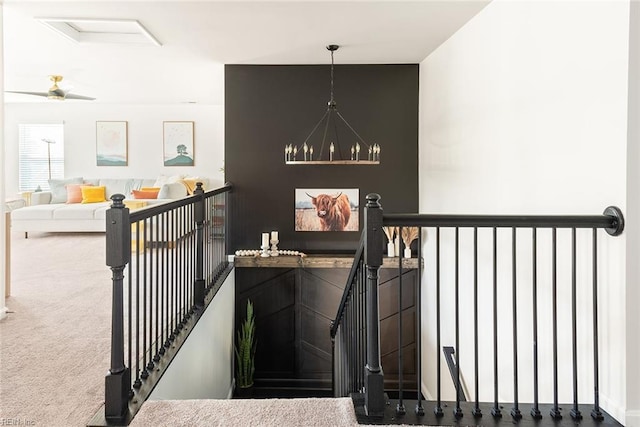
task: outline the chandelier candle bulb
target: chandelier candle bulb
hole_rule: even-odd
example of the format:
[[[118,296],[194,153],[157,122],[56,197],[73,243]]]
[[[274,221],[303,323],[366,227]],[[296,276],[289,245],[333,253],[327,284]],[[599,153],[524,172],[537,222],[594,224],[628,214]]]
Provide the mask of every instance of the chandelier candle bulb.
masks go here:
[[[333,142],[331,142],[330,147],[330,161],[333,161],[334,152],[335,148]]]
[[[313,153],[314,151],[313,146],[310,146],[309,151],[310,155],[310,159],[312,162],[313,158]]]

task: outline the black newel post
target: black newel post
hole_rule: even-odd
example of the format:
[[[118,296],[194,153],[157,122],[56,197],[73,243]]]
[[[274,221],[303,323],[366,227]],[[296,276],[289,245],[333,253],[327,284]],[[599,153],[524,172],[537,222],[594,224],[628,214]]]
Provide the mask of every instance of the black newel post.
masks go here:
[[[365,260],[367,279],[367,362],[365,368],[365,409],[368,416],[383,417],[385,406],[383,373],[380,360],[379,313],[378,288],[378,274],[383,258],[383,240],[382,235],[383,211],[379,202],[380,195],[373,193],[366,196],[367,201],[364,218],[365,230]]]
[[[111,208],[106,212],[106,265],[112,269],[112,320],[111,343],[111,359],[109,372],[105,379],[105,416],[107,420],[118,420],[124,418],[128,408],[128,397],[131,386],[131,378],[130,369],[124,364],[124,316],[123,303],[124,269],[130,261],[131,255],[131,230],[129,216],[129,210],[123,203],[125,196],[121,194],[116,194],[111,197],[113,201]]]
[[[194,286],[194,296],[196,308],[200,309],[204,307],[205,293],[205,284],[203,266],[203,241],[204,235],[203,230],[205,215],[204,191],[201,182],[197,182],[194,192],[199,198],[196,202],[195,207],[196,239],[195,281]]]

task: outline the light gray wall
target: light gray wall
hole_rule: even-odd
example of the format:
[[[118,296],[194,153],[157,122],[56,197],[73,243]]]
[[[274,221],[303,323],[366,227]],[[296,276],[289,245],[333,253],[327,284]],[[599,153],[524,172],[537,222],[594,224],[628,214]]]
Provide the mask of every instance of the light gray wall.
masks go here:
[[[229,275],[201,318],[151,394],[149,400],[217,399],[224,399],[230,397],[233,378],[235,283],[235,269]]]
[[[421,63],[420,98],[420,211],[426,213],[465,213],[528,214],[552,213],[599,214],[609,205],[618,205],[626,214],[628,197],[637,201],[638,191],[627,195],[627,109],[629,1],[523,2],[492,2],[488,6]],[[624,424],[626,408],[627,382],[624,369],[627,362],[626,259],[637,260],[637,253],[627,252],[627,232],[616,239],[600,233],[600,395],[602,407]],[[532,402],[531,233],[519,235],[518,300],[519,399]],[[540,393],[543,403],[552,400],[551,351],[550,235],[539,236]],[[587,401],[593,398],[589,249],[578,256],[579,396]],[[499,253],[499,317],[506,320],[499,324],[500,400],[513,400],[510,249]],[[480,363],[493,360],[491,330],[491,252],[480,260]],[[569,234],[559,233],[559,304],[559,325],[570,324]],[[435,315],[423,316],[424,388],[432,395],[435,391],[435,368],[431,362],[435,351]],[[566,332],[559,337],[560,401],[571,401],[571,336]],[[461,369],[469,385],[474,377],[472,315],[462,316]],[[461,293],[473,296],[472,236],[466,234],[461,247]],[[434,313],[434,270],[427,265],[423,284],[425,313]],[[493,369],[480,369],[480,400],[491,401],[493,397]],[[443,308],[443,345],[453,345],[453,309]],[[454,273],[450,270],[442,272],[444,307],[452,307]],[[443,243],[442,266],[453,265],[453,242]],[[434,234],[426,233],[425,254],[433,260]],[[511,248],[510,229],[499,235],[498,247]],[[480,230],[481,250],[492,241],[489,230]],[[472,298],[462,298],[461,313],[472,313]],[[444,399],[454,399],[453,390],[445,380]],[[589,234],[578,233],[579,244],[589,246]]]

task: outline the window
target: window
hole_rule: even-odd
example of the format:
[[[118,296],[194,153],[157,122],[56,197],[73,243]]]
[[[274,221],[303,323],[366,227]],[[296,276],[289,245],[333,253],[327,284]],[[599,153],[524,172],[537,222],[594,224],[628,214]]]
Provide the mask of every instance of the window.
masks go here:
[[[43,190],[49,190],[48,180],[64,178],[64,135],[63,124],[19,124],[19,191],[34,191],[39,187]]]

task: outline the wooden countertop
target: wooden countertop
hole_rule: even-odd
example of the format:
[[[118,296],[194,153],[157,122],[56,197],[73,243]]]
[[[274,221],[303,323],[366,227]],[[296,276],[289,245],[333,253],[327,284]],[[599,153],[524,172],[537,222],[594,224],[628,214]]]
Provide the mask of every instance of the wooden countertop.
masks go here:
[[[235,256],[234,263],[236,267],[286,268],[351,268],[353,261],[353,256],[325,255],[308,255],[303,257],[299,256],[280,255],[276,257],[244,256]],[[398,268],[398,264],[399,258],[392,258],[384,257],[382,268]],[[418,268],[418,258],[410,258],[408,259],[403,259],[403,269],[414,269]]]

